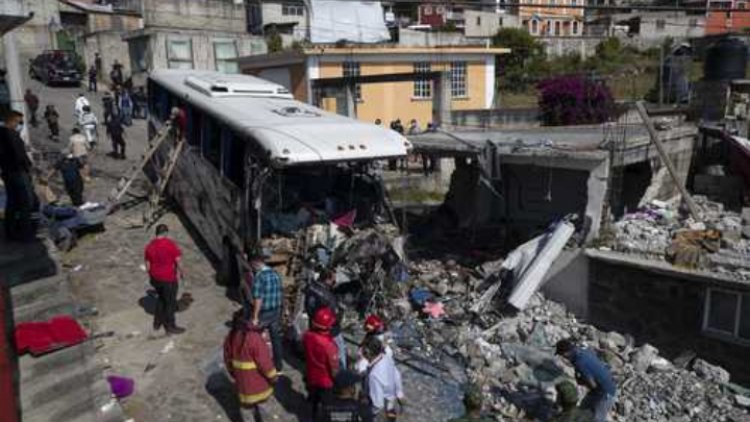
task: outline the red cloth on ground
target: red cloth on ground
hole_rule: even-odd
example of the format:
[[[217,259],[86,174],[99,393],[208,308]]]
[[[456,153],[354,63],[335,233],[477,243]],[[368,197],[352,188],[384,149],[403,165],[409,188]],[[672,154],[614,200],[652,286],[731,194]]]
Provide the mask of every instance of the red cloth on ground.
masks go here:
[[[338,371],[338,349],[334,341],[329,332],[323,332],[308,330],[303,336],[303,344],[305,352],[306,372],[306,381],[308,386],[320,388],[332,388],[334,384],[334,373]]]
[[[156,238],[149,243],[145,249],[144,256],[145,260],[149,263],[149,274],[151,278],[161,282],[177,282],[177,277],[176,264],[177,260],[181,255],[181,251],[173,240],[166,238]]]
[[[57,349],[66,347],[81,343],[89,337],[76,320],[68,316],[61,316],[54,318],[47,322],[27,322],[16,324],[15,331],[16,346],[18,354],[22,354],[28,351],[34,355],[46,353]]]

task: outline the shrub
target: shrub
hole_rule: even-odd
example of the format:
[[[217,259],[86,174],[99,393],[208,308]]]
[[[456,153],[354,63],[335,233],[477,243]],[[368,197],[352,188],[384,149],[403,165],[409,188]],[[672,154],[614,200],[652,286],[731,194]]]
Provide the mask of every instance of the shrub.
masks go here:
[[[538,103],[543,124],[550,126],[555,126],[602,123],[610,119],[614,111],[614,102],[611,92],[605,84],[580,76],[563,76],[546,79],[538,84],[539,97]]]

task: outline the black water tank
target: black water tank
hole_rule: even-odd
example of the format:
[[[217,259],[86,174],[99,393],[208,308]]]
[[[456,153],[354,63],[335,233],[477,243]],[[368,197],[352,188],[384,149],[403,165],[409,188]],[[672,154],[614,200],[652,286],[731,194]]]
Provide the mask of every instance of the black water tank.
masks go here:
[[[707,49],[704,67],[704,79],[713,81],[720,80],[744,79],[746,75],[747,59],[747,47],[743,42],[737,39],[729,38],[723,38],[715,43]]]

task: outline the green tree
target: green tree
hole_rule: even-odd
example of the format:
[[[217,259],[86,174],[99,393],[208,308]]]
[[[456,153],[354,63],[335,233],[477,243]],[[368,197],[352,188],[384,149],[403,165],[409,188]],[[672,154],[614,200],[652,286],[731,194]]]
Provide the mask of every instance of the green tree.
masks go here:
[[[267,49],[269,53],[277,53],[283,51],[283,41],[281,37],[275,30],[271,30],[266,36]]]
[[[524,90],[528,84],[538,78],[539,74],[549,67],[545,63],[544,46],[539,42],[524,29],[514,28],[504,28],[499,30],[492,40],[493,46],[507,48],[511,50],[509,54],[499,55],[497,61],[497,70],[503,87],[516,91]]]

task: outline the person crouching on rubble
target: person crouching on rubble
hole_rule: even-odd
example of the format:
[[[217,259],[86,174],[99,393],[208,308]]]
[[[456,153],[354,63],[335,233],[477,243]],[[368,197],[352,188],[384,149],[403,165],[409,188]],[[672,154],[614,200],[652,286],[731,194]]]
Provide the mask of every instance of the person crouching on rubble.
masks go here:
[[[334,380],[339,372],[338,349],[330,332],[336,321],[335,313],[329,308],[324,306],[318,309],[315,313],[309,330],[304,333],[302,340],[305,355],[306,371],[305,379],[308,392],[308,399],[312,408],[313,421],[320,421],[321,407],[332,399]]]
[[[369,414],[374,422],[389,422],[396,421],[403,408],[404,398],[403,388],[401,375],[395,364],[394,360],[386,355],[383,344],[378,338],[373,336],[367,339],[363,345],[363,355],[370,363],[366,372],[366,378],[364,384],[369,402]]]
[[[273,395],[274,389],[273,385],[277,378],[277,373],[273,363],[270,350],[262,335],[262,328],[245,320],[241,311],[235,314],[232,323],[232,327],[224,342],[224,360],[227,370],[235,382],[237,392],[240,404],[240,410],[243,421],[247,422],[251,420],[251,414],[255,422],[263,421],[261,404]]]
[[[318,279],[309,283],[305,290],[305,310],[310,318],[314,317],[317,310],[323,307],[329,307],[336,315],[336,322],[331,330],[331,334],[337,346],[339,355],[339,365],[342,369],[347,367],[347,349],[341,332],[340,319],[341,315],[338,300],[333,290],[336,284],[335,273],[329,270],[323,270]]]
[[[575,370],[577,381],[590,389],[581,404],[581,408],[591,410],[594,414],[593,422],[605,422],[609,411],[613,408],[616,400],[616,387],[609,369],[591,350],[577,346],[574,342],[568,339],[562,339],[556,345],[556,354],[562,356],[572,364]]]
[[[360,377],[352,371],[342,370],[337,375],[334,382],[334,396],[332,400],[323,404],[323,422],[364,422],[364,410],[361,403],[357,398],[356,386],[360,381]]]
[[[562,411],[552,419],[551,422],[588,422],[593,421],[593,414],[588,410],[577,407],[578,401],[578,393],[576,385],[569,381],[562,381],[555,386],[557,395],[557,403]]]
[[[492,422],[494,419],[482,416],[481,413],[483,405],[483,399],[481,390],[478,386],[470,385],[465,392],[463,402],[466,412],[464,416],[449,420],[449,422]]]
[[[358,350],[358,360],[355,366],[356,371],[361,374],[365,373],[369,365],[369,360],[364,356],[363,349],[365,343],[372,337],[377,338],[383,346],[385,355],[392,359],[393,357],[393,351],[387,343],[386,334],[386,328],[382,319],[374,314],[372,314],[366,317],[364,325],[365,335]]]

